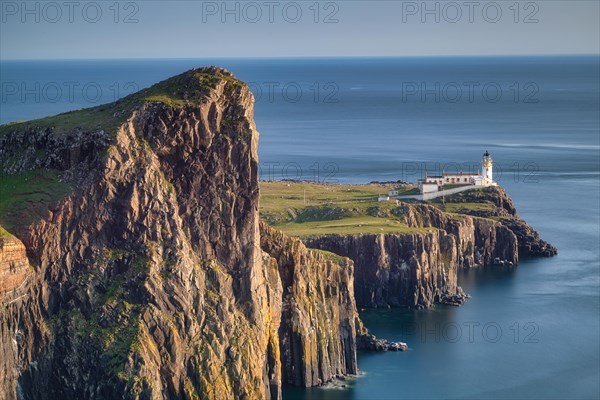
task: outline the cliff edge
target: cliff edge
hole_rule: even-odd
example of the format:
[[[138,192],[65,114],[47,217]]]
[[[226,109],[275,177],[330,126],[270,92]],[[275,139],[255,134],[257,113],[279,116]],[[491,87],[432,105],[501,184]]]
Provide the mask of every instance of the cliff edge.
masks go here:
[[[307,250],[302,243],[263,226],[261,234],[258,217],[258,137],[253,118],[253,96],[246,86],[225,69],[213,67],[192,70],[111,104],[0,128],[0,161],[2,184],[0,222],[19,239],[0,239],[0,269],[3,293],[19,291],[19,298],[2,296],[0,350],[3,375],[0,398],[72,399],[91,398],[133,398],[278,399],[283,383],[301,386],[321,385],[341,375],[356,373],[356,311],[352,288],[352,261]]]
[[[437,303],[461,305],[468,297],[457,284],[457,271],[462,268],[492,267],[500,265],[517,266],[520,257],[549,257],[557,254],[556,248],[541,239],[538,233],[518,215],[511,199],[501,187],[481,188],[447,196],[443,204],[439,199],[430,203],[404,202],[394,207],[387,217],[394,216],[414,232],[371,234],[317,234],[303,238],[308,247],[326,250],[351,258],[355,265],[355,294],[358,307],[404,307],[425,308]]]

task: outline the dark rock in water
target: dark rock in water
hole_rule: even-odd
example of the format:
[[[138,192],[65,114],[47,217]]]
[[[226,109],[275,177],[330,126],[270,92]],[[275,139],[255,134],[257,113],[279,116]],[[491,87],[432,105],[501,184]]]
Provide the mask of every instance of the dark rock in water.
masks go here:
[[[551,257],[558,254],[558,250],[550,244],[542,240],[534,229],[518,216],[507,218],[500,218],[500,222],[514,233],[517,238],[519,246],[519,255],[522,257]]]
[[[388,350],[393,351],[406,351],[408,350],[408,346],[406,343],[402,342],[390,342],[388,346]]]
[[[408,351],[408,345],[403,342],[390,342],[385,339],[380,339],[369,333],[360,320],[358,318],[356,322],[357,334],[356,338],[357,344],[357,349],[361,350],[376,351]]]
[[[408,344],[401,342],[389,342],[384,339],[378,339],[372,335],[367,335],[365,336],[360,336],[357,343],[358,349],[374,351],[408,351]]]
[[[471,296],[465,293],[459,286],[456,294],[450,295],[446,294],[442,296],[439,302],[441,304],[456,306],[459,306],[465,303]]]

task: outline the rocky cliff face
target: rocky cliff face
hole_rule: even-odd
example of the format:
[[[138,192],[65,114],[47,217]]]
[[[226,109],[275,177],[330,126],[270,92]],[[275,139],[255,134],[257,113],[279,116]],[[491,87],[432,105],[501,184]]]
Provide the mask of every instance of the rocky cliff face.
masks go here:
[[[218,78],[200,102],[174,108],[161,102],[144,102],[129,115],[103,151],[104,157],[64,157],[73,154],[84,154],[85,143],[74,138],[52,142],[69,144],[70,152],[54,147],[39,164],[66,168],[67,176],[78,189],[56,205],[41,222],[19,229],[38,278],[30,290],[42,292],[37,299],[44,318],[32,323],[48,325],[47,344],[18,355],[13,368],[25,365],[17,381],[24,398],[106,398],[131,397],[156,398],[166,395],[192,397],[196,394],[210,398],[268,397],[270,390],[268,372],[279,367],[269,362],[269,345],[279,323],[270,311],[268,274],[259,254],[257,167],[257,136],[252,117],[252,96],[245,87],[232,84],[224,71],[200,71]],[[10,136],[6,142],[43,149],[49,132],[32,129]],[[194,90],[194,73],[186,75],[188,90]]]
[[[282,311],[279,332],[282,365],[283,383],[299,386],[314,386],[329,382],[336,377],[357,373],[356,349],[357,315],[354,297],[353,278],[353,264],[351,260],[329,253],[307,249],[299,239],[289,237],[262,223],[261,228],[261,248],[272,257],[281,277],[282,289],[281,305]]]
[[[475,210],[465,207],[460,209],[460,213],[494,220],[500,223],[514,233],[518,241],[518,252],[521,257],[551,257],[557,254],[558,250],[555,247],[541,239],[538,232],[533,229],[528,223],[519,216],[512,200],[501,187],[491,187],[484,190],[473,190],[458,193],[447,197],[445,201],[456,203],[480,203],[493,205],[489,209]],[[440,198],[435,201],[439,202]]]
[[[32,274],[32,270],[29,269],[29,262],[26,255],[26,249],[22,242],[13,236],[6,233],[4,236],[0,236],[0,297],[8,301],[13,300],[22,294],[28,280]]]
[[[190,71],[148,90],[144,102],[139,96],[123,100],[121,106],[108,105],[110,125],[117,120],[115,131],[74,129],[70,134],[53,127],[30,125],[12,130],[1,139],[0,164],[5,173],[13,174],[40,167],[57,169],[61,180],[74,188],[68,195],[40,210],[41,218],[27,224],[12,215],[12,227],[26,247],[33,270],[18,302],[3,302],[0,338],[3,378],[0,398],[74,399],[99,398],[168,398],[247,399],[281,398],[281,382],[304,386],[322,384],[341,374],[356,373],[355,326],[356,311],[352,291],[352,262],[330,260],[318,253],[309,251],[299,242],[265,228],[262,252],[258,218],[257,134],[253,119],[253,100],[250,91],[225,70],[213,68]],[[23,258],[23,246],[13,251],[5,245],[0,256],[3,260]],[[25,281],[17,272],[2,283],[9,289]]]
[[[429,234],[417,233],[369,235],[330,235],[313,237],[305,240],[307,246],[330,251],[351,258],[355,264],[355,294],[358,307],[428,307],[437,302],[459,304],[466,298],[457,283],[457,269],[498,265],[517,265],[519,256],[551,256],[556,254],[556,249],[539,238],[539,234],[519,217],[511,200],[501,188],[489,188],[485,190],[466,191],[445,200],[449,202],[486,203],[493,205],[487,211],[460,209],[461,215],[444,213],[438,208],[429,204],[403,203],[398,207],[397,213],[402,216],[408,226],[415,228],[432,228]]]
[[[0,389],[0,399],[10,398],[9,394],[15,390],[9,391],[7,385],[15,383],[23,364],[16,364],[20,354],[31,352],[31,350],[43,334],[42,329],[36,322],[40,317],[39,309],[30,296],[30,284],[34,270],[29,268],[29,261],[26,256],[25,247],[20,241],[11,235],[5,234],[0,239],[0,381],[2,385]]]
[[[385,307],[389,305],[397,307],[430,307],[434,302],[457,301],[463,296],[462,290],[457,286],[458,253],[456,247],[456,237],[437,230],[427,234],[390,234],[368,235],[330,235],[317,237],[305,240],[307,246],[326,250],[349,257],[355,264],[355,296],[358,307]]]
[[[518,243],[517,238],[511,230],[498,221],[490,219],[474,217],[466,215],[451,215],[444,213],[434,206],[423,204],[411,204],[405,203],[400,206],[399,211],[403,215],[406,222],[411,227],[440,229],[454,236],[456,240],[457,261],[459,268],[469,268],[493,265],[495,260],[508,264],[515,266],[518,262]]]

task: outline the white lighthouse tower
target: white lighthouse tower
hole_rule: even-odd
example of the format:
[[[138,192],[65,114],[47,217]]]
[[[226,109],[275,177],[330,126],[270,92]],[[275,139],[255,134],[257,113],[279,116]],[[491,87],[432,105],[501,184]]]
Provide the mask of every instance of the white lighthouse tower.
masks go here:
[[[486,185],[493,185],[493,175],[492,171],[493,169],[493,161],[491,156],[487,150],[486,151],[483,156],[482,161],[482,169],[484,181]]]

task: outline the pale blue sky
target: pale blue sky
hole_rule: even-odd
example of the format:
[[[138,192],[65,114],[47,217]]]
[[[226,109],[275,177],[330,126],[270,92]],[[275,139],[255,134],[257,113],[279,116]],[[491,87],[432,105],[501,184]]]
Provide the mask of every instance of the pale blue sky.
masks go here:
[[[15,1],[1,0],[0,55],[2,59],[95,58],[183,58],[206,57],[349,56],[475,55],[536,54],[598,54],[600,9],[598,0],[584,1],[561,0],[525,1],[472,1],[470,6],[463,0],[454,2],[442,1],[320,1],[227,1],[227,7],[232,12],[223,14],[223,2],[197,1],[76,1],[69,7],[61,0],[55,2]],[[432,13],[425,13],[423,3]]]

